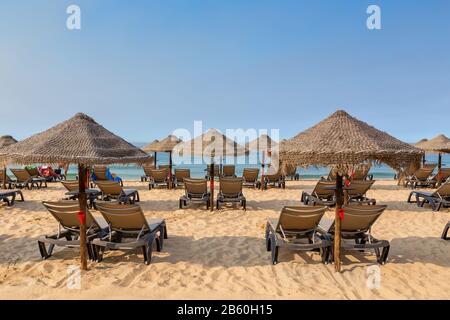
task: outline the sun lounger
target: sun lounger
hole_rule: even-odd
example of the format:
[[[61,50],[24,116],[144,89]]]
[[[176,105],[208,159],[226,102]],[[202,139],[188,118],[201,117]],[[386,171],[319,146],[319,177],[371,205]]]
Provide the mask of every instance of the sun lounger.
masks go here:
[[[409,194],[407,202],[409,203],[413,202],[412,199],[413,195],[415,197],[415,201],[419,207],[423,207],[425,203],[429,203],[432,207],[432,211],[438,211],[444,206],[450,206],[450,182],[446,182],[433,192],[420,191],[416,190],[413,191]]]
[[[6,202],[8,206],[12,206],[15,203],[17,195],[21,196],[20,197],[20,201],[24,202],[24,198],[22,192],[19,190],[1,190],[0,193],[0,201]]]
[[[102,200],[108,200],[115,199],[121,203],[128,203],[132,204],[140,201],[139,192],[135,189],[124,189],[118,182],[112,181],[97,181],[96,184],[102,192]]]
[[[331,241],[324,236],[317,233],[318,225],[327,207],[314,206],[301,206],[291,207],[287,206],[282,208],[279,218],[275,219],[268,218],[266,226],[265,236],[266,242],[266,249],[271,252],[272,263],[277,265],[278,259],[278,254],[279,248],[286,248],[293,251],[319,251],[323,263],[327,264],[330,260],[329,256],[331,251]]]
[[[235,166],[233,165],[223,165],[222,170],[222,177],[226,177],[224,178],[231,177],[236,177],[235,172]]]
[[[149,186],[149,190],[156,187],[157,186],[161,186],[161,185],[166,187],[169,188],[168,171],[168,170],[164,168],[162,169],[151,169],[150,172]]]
[[[436,175],[433,176],[430,180],[430,185],[434,187],[438,186],[441,184],[445,183],[450,177],[450,168],[441,168]]]
[[[190,179],[190,169],[175,169],[174,178],[174,186],[177,187],[181,185],[184,185],[184,180],[186,179]]]
[[[197,179],[185,178],[184,181],[185,190],[185,194],[179,198],[179,208],[182,210],[183,206],[187,206],[189,202],[206,203],[206,207],[208,210],[211,204],[210,194],[207,187],[207,179]]]
[[[143,165],[143,168],[144,174],[145,175],[141,176],[141,182],[144,182],[150,180],[151,174],[151,170],[156,168],[153,166],[155,165]]]
[[[352,177],[352,181],[358,180],[373,180],[373,174],[369,174],[370,167],[366,167],[368,168],[358,168],[353,172]]]
[[[285,186],[285,178],[282,174],[280,170],[277,170],[279,171],[275,174],[265,174],[264,177],[264,189],[267,189],[270,185],[274,187],[283,188],[284,190]]]
[[[341,222],[341,246],[344,250],[353,251],[359,251],[374,250],[379,264],[383,264],[386,263],[389,251],[390,245],[387,240],[379,240],[373,237],[371,230],[372,226],[385,210],[387,206],[383,205],[379,205],[365,206],[352,204],[344,207],[344,218]],[[319,225],[318,230],[321,234],[334,239],[334,221],[323,218]]]
[[[74,200],[78,199],[79,195],[79,181],[77,180],[64,180],[66,181],[61,181],[62,185],[68,190],[65,194],[68,198],[64,200]],[[95,208],[95,200],[97,200],[102,194],[101,190],[95,189],[86,189],[85,192],[86,193],[90,208]]]
[[[242,179],[243,177],[243,186],[248,187],[256,188],[260,188],[261,187],[261,183],[258,178],[259,173],[259,169],[257,168],[245,168],[244,167]]]
[[[42,178],[46,180],[48,182],[52,181],[54,179],[51,177],[46,177],[42,176],[40,172],[37,167],[33,166],[28,166],[24,169],[29,173],[31,177],[36,178]]]
[[[104,166],[94,166],[93,171],[93,178],[96,177],[94,178],[96,179],[92,179],[95,184],[98,181],[114,181],[118,182],[121,186],[123,186],[123,182],[121,178],[117,177],[117,175],[113,173],[110,173],[108,167]],[[109,172],[109,176],[108,173],[108,171]]]
[[[327,177],[321,177],[321,180],[331,181],[335,181],[336,179],[336,172],[334,168],[331,168]]]
[[[220,203],[240,203],[244,210],[246,210],[246,199],[242,193],[243,179],[241,178],[220,178],[220,186],[219,191],[216,202],[216,208],[220,210]]]
[[[80,243],[79,239],[80,233],[80,221],[79,216],[80,208],[78,202],[68,201],[60,201],[58,202],[43,202],[43,204],[52,216],[57,220],[59,224],[57,233],[52,235],[40,237],[38,241],[39,250],[42,258],[46,259],[51,256],[55,246],[71,247],[79,247]],[[94,259],[93,251],[91,246],[91,242],[94,238],[103,236],[106,232],[106,225],[95,219],[87,209],[85,223],[86,227],[87,247],[87,251],[90,259]],[[46,244],[50,244],[47,250]]]
[[[212,165],[208,164],[206,169],[205,170],[206,173],[205,178],[208,180],[210,180],[211,166]],[[214,167],[214,177],[216,177],[216,178],[220,176],[220,170],[219,165],[215,164]]]
[[[450,236],[449,238],[448,233],[450,229],[450,222],[448,222],[443,231],[441,238],[444,240],[450,240]]]
[[[413,173],[407,176],[404,181],[404,186],[406,187],[410,186],[413,190],[414,189],[419,186],[429,187],[430,186],[434,186],[433,180],[432,182],[431,180],[431,176],[434,169],[434,167],[424,167],[417,170]]]
[[[10,169],[16,178],[16,180],[14,184],[15,186],[21,188],[25,187],[31,190],[33,187],[37,187],[39,189],[43,187],[47,187],[47,182],[45,178],[39,177],[33,177],[29,174],[27,170],[23,169]]]
[[[290,178],[292,180],[298,181],[300,177],[298,173],[295,171],[297,171],[297,167],[292,165],[287,165],[285,169],[286,170],[285,175],[285,176]]]
[[[5,182],[6,188],[10,189],[14,187],[15,183],[15,181],[10,178],[9,175],[6,175],[6,184]],[[4,187],[3,186],[4,169],[0,169],[0,188]]]
[[[353,203],[364,204],[375,205],[377,200],[368,198],[367,199],[366,194],[367,192],[375,182],[374,180],[352,180],[349,186],[348,195],[348,200],[350,203],[355,202]]]
[[[334,181],[319,180],[314,188],[311,192],[303,191],[301,197],[301,201],[306,205],[323,205],[329,207],[335,206],[336,203],[335,198],[335,192],[334,188],[336,184]]]
[[[150,264],[152,256],[153,242],[156,242],[157,251],[161,251],[163,247],[163,243],[167,236],[166,224],[164,219],[150,219],[145,217],[140,206],[135,204],[123,204],[99,202],[97,205],[98,209],[108,224],[108,234],[100,239],[96,239],[92,241],[92,246],[95,258],[98,262],[102,262],[104,250],[125,250],[138,248],[142,248],[145,264]]]

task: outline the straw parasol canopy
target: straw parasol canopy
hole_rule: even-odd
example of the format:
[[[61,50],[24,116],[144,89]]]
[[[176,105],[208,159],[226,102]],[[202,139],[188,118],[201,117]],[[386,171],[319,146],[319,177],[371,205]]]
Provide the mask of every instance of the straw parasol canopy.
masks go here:
[[[42,163],[78,163],[79,186],[78,195],[80,210],[79,216],[80,222],[80,253],[82,270],[87,270],[86,243],[86,228],[85,224],[87,205],[86,189],[87,175],[86,165],[121,163],[143,163],[149,160],[149,155],[106,129],[85,114],[79,113],[73,117],[43,132],[32,136],[22,141],[0,150],[0,162],[5,163],[11,162],[19,164]]]
[[[438,168],[441,169],[442,165],[442,153],[450,153],[450,139],[443,134],[441,134],[429,140],[425,139],[420,140],[420,141],[415,144],[416,147],[428,152],[437,153],[438,153]]]
[[[159,141],[160,140],[156,139],[154,140],[150,143],[143,147],[142,150],[147,153],[156,152],[154,151],[156,147],[159,142]]]
[[[214,205],[214,166],[215,162],[220,161],[227,156],[239,156],[247,154],[247,149],[239,144],[235,141],[227,137],[216,129],[208,129],[206,132],[190,140],[178,144],[173,150],[176,154],[185,155],[192,157],[196,156],[204,158],[205,157],[210,159],[210,180],[211,202]],[[210,210],[214,211],[214,206],[210,205]]]
[[[11,145],[17,143],[17,140],[12,137],[13,136],[7,135],[5,135],[0,137],[0,148],[6,147]]]
[[[43,132],[34,135],[28,138],[10,146],[0,150],[0,163],[7,163],[25,164],[38,163],[74,163],[87,165],[102,164],[125,163],[143,163],[148,161],[149,157],[145,152],[112,133],[96,122],[90,117],[82,113],[78,113],[70,119],[59,124]]]
[[[419,142],[414,145],[416,147],[429,152],[442,153],[450,153],[450,139],[443,134],[441,134],[429,140],[425,139],[420,140]]]
[[[181,142],[181,139],[180,139],[174,135],[168,135],[167,137],[160,141],[156,140],[151,143],[145,147],[145,151],[150,152],[154,152],[154,162],[156,168],[156,158],[157,152],[169,152],[169,181],[172,181],[172,152],[173,148]],[[169,188],[171,188],[173,184],[169,184]]]
[[[261,186],[265,185],[264,184],[264,171],[266,163],[266,154],[269,159],[269,163],[272,163],[272,158],[276,158],[278,153],[279,143],[274,140],[266,134],[261,134],[259,137],[252,141],[247,144],[247,148],[249,151],[262,152],[261,167]],[[265,190],[262,186],[260,190]],[[278,166],[275,167],[278,168]]]
[[[251,141],[247,144],[247,149],[251,151],[265,152],[266,151],[276,150],[278,146],[278,143],[269,136],[266,134],[261,134],[259,137]]]
[[[208,129],[206,132],[188,141],[183,142],[177,145],[173,150],[175,152],[180,155],[184,154],[188,154],[191,156],[207,157],[214,161],[218,161],[227,156],[239,156],[247,154],[247,149],[239,144],[235,141],[229,138],[216,129]]]
[[[423,151],[399,140],[351,116],[343,110],[339,110],[314,126],[283,143],[280,152],[280,160],[288,165],[305,166],[313,165],[318,166],[335,166],[337,171],[336,185],[335,237],[334,246],[335,271],[340,271],[341,219],[344,213],[342,207],[344,203],[343,176],[356,166],[374,162],[383,162],[396,169],[406,168],[412,163],[420,163]]]
[[[358,165],[369,162],[383,162],[396,169],[404,168],[413,162],[419,163],[423,154],[422,150],[403,142],[376,128],[351,116],[343,110],[338,110],[327,118],[312,127],[281,144],[280,151],[280,161],[300,166],[330,166],[337,165],[341,167]]]

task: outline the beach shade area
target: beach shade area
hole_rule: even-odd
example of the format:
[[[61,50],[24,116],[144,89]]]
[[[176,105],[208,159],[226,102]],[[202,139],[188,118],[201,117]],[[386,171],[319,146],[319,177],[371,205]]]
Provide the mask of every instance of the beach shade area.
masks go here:
[[[266,134],[261,134],[259,137],[249,142],[247,146],[248,151],[253,151],[258,153],[262,155],[261,164],[261,186],[265,185],[264,184],[264,177],[266,162],[266,158],[272,159],[273,154],[278,153],[279,143]],[[262,187],[261,190],[265,190]]]
[[[280,148],[280,161],[285,164],[303,167],[312,166],[335,166],[337,173],[335,190],[336,198],[334,254],[335,264],[335,270],[340,272],[340,253],[341,217],[344,213],[342,207],[344,203],[343,190],[343,176],[353,171],[355,167],[365,163],[384,163],[399,171],[413,164],[419,165],[423,155],[423,151],[367,124],[351,116],[343,110],[339,110],[334,113],[314,126],[300,133],[283,143]]]
[[[11,136],[9,135],[5,135],[0,137],[0,149],[7,147],[13,144],[18,143],[16,142],[18,141]],[[6,189],[7,177],[7,171],[6,164],[3,169],[3,178],[2,176],[3,183],[2,188],[5,189]]]
[[[151,143],[142,149],[146,152],[154,152],[154,159],[155,169],[156,167],[156,157],[158,152],[168,152],[169,154],[169,181],[172,181],[172,151],[176,145],[177,145],[183,141],[174,135],[168,135],[167,137],[159,141],[155,140]],[[169,183],[169,188],[171,188],[173,184]]]
[[[247,149],[239,144],[235,141],[229,138],[216,129],[208,129],[206,132],[190,140],[178,144],[173,150],[174,153],[183,156],[198,157],[207,158],[210,165],[210,181],[211,203],[214,203],[214,165],[222,162],[224,158],[229,156],[236,157],[248,154]],[[210,205],[210,210],[214,211],[214,206]]]
[[[450,139],[443,134],[441,134],[429,140],[427,139],[423,139],[416,143],[414,146],[423,150],[426,152],[437,153],[438,155],[438,169],[440,170],[442,166],[442,153],[450,153]]]
[[[21,164],[46,163],[65,163],[78,165],[80,218],[80,253],[82,270],[87,270],[85,214],[87,206],[86,187],[86,167],[94,165],[122,164],[131,163],[142,164],[148,162],[150,157],[145,152],[104,128],[90,117],[81,112],[71,118],[49,129],[0,150],[0,163],[5,165],[9,163]]]

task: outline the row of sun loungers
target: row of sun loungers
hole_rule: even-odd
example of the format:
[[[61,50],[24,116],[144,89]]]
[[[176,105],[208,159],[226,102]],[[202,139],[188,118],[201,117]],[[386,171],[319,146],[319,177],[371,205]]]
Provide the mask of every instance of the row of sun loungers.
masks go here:
[[[278,252],[279,248],[285,248],[295,251],[319,251],[322,262],[326,264],[333,261],[334,221],[329,221],[322,219],[326,209],[326,206],[302,206],[298,207],[284,207],[282,210],[278,219],[268,219],[266,227],[266,250],[271,252],[272,263],[277,265],[278,259]],[[341,223],[341,236],[342,242],[341,246],[345,250],[361,251],[374,250],[378,264],[385,264],[388,256],[390,245],[387,240],[379,240],[373,237],[371,230],[372,226],[385,210],[387,206],[374,205],[366,206],[353,204],[345,207],[345,217]]]
[[[102,202],[98,202],[97,207],[105,221],[98,220],[87,210],[86,214],[87,242],[87,251],[90,260],[100,262],[103,258],[103,253],[107,250],[125,250],[138,248],[142,249],[145,264],[150,264],[152,255],[153,244],[155,243],[157,251],[161,251],[163,247],[163,242],[167,237],[167,231],[164,219],[149,219],[145,217],[140,207],[135,204],[125,204]],[[77,202],[69,201],[60,201],[56,202],[42,202],[49,212],[59,223],[58,231],[56,234],[39,238],[38,243],[39,250],[43,259],[47,259],[51,256],[55,246],[72,247],[79,247],[80,223],[78,216],[80,208]]]
[[[336,182],[323,180],[319,180],[313,190],[309,192],[304,190],[301,196],[301,201],[306,205],[321,205],[329,207],[333,207],[336,203],[334,187]],[[348,203],[353,203],[375,205],[377,200],[366,197],[366,193],[372,186],[375,181],[371,180],[352,180],[350,184],[347,188],[348,198]]]
[[[450,168],[441,168],[437,174],[433,174],[435,169],[436,165],[429,165],[421,168],[412,173],[409,174],[405,177],[403,185],[410,188],[414,189],[418,187],[429,187],[434,188],[439,185],[446,182],[450,177]]]
[[[38,176],[32,176],[28,170],[24,169],[10,169],[16,179],[12,179],[6,174],[6,184],[8,189],[15,188],[27,188],[29,189],[47,187],[47,182],[46,178]],[[3,185],[4,169],[0,170],[0,185]]]
[[[155,169],[152,167],[144,166],[144,176],[141,177],[141,181],[149,181],[149,190],[161,186],[169,188],[170,182],[174,188],[175,187],[183,186],[185,179],[191,179],[190,173],[190,169],[175,169],[171,182],[169,180],[168,168],[163,168]],[[259,179],[259,169],[255,168],[244,168],[242,178],[244,187],[261,188],[261,182]],[[275,174],[273,175],[264,175],[264,186],[266,188],[270,185],[285,188],[285,182],[283,178],[280,174]],[[234,166],[224,166],[223,169],[224,174],[219,177],[221,178],[236,178]],[[204,179],[209,180],[208,174]]]

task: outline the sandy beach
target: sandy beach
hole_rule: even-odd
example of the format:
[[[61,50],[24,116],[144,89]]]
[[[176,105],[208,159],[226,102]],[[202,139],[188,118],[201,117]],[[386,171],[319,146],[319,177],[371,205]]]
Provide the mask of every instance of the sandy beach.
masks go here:
[[[60,183],[51,183],[48,189],[24,191],[26,202],[18,202],[12,207],[1,206],[0,214],[0,299],[7,299],[196,299],[450,299],[450,243],[440,239],[442,229],[450,219],[450,212],[447,208],[437,212],[405,202],[410,190],[396,186],[395,181],[377,181],[368,195],[377,199],[380,204],[387,204],[388,208],[372,229],[376,238],[390,240],[391,248],[388,263],[381,267],[381,282],[378,290],[367,287],[368,268],[377,264],[373,254],[353,253],[344,255],[342,273],[335,273],[333,265],[323,265],[317,253],[292,253],[281,249],[278,266],[271,265],[270,254],[265,250],[264,229],[266,217],[277,217],[282,205],[300,205],[300,191],[313,188],[314,181],[288,182],[285,190],[274,188],[264,192],[250,189],[243,190],[247,200],[247,211],[227,208],[212,212],[196,206],[182,210],[178,209],[178,200],[183,190],[148,190],[145,183],[129,181],[125,186],[139,189],[142,207],[146,216],[166,218],[169,237],[165,243],[164,253],[154,252],[152,265],[145,266],[140,252],[107,252],[102,263],[89,262],[89,271],[82,274],[80,289],[68,287],[68,269],[79,264],[78,249],[56,248],[53,256],[44,262],[40,258],[37,243],[38,236],[57,232],[57,223],[43,207],[40,201],[61,199],[65,193]],[[329,211],[326,216],[331,217],[333,212]],[[98,212],[93,211],[95,216],[100,216]]]

